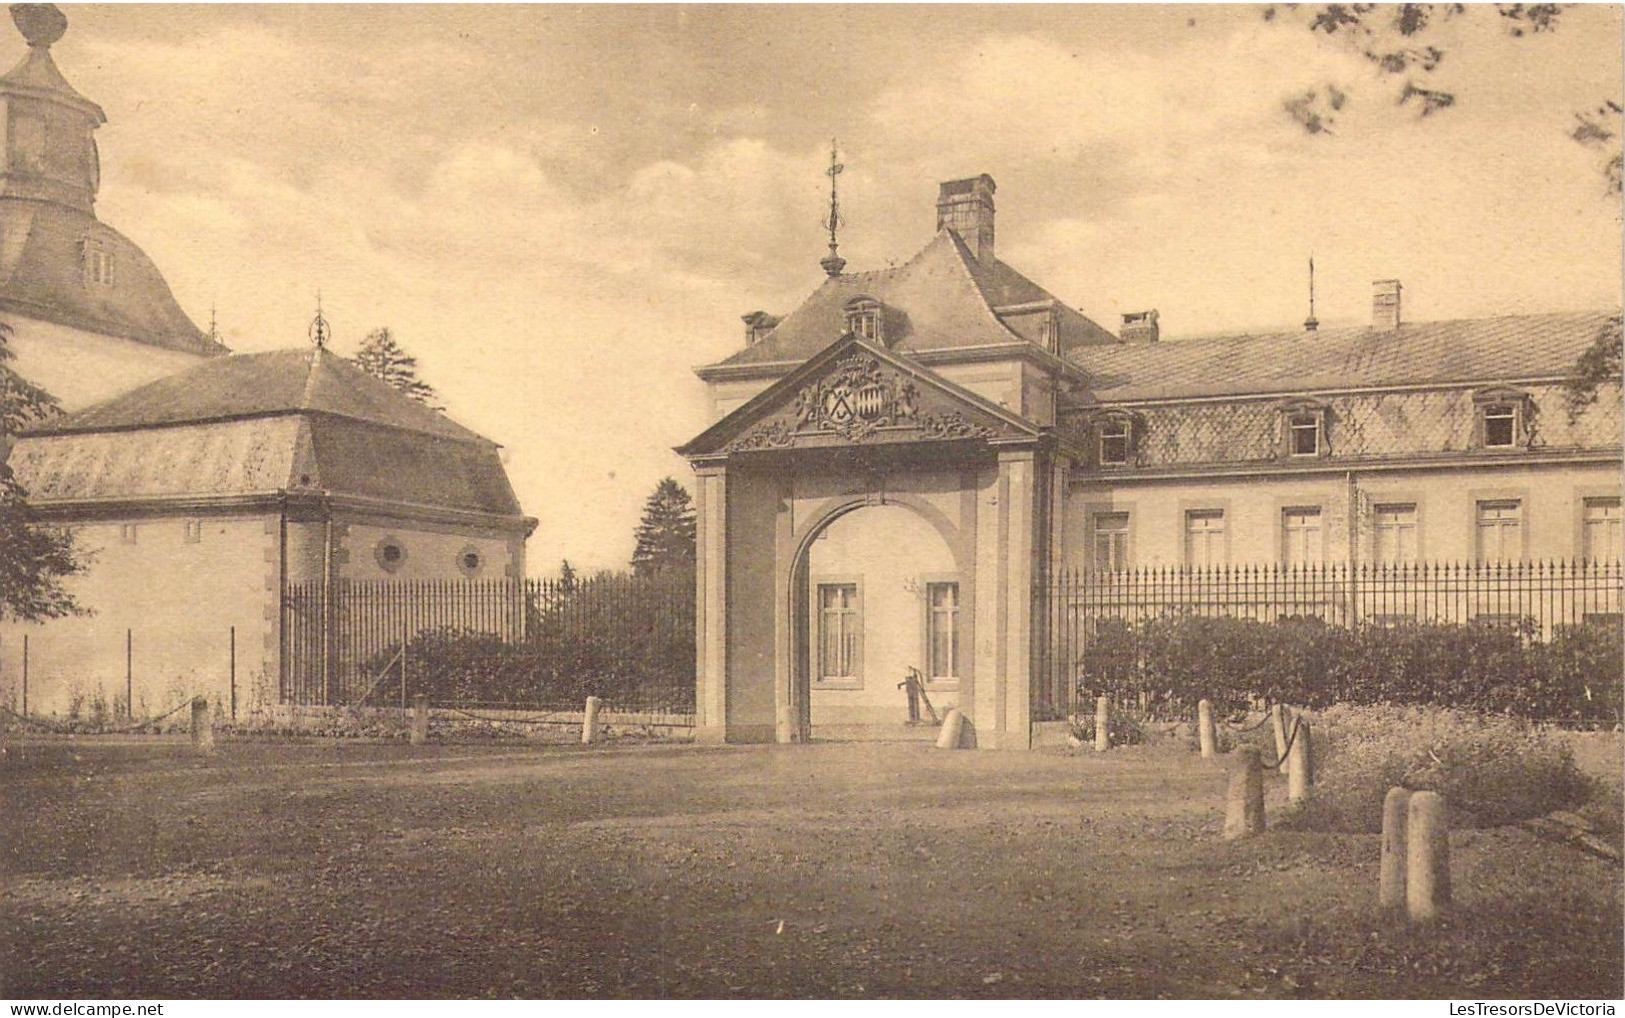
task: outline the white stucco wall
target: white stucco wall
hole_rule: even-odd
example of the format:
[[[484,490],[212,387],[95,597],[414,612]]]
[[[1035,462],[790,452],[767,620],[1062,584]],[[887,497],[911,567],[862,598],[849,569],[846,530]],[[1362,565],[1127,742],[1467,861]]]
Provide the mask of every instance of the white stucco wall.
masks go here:
[[[208,359],[198,355],[158,348],[129,340],[96,334],[67,326],[9,314],[7,318],[14,331],[9,346],[17,358],[12,366],[23,376],[57,397],[65,411],[74,411],[184,369]]]

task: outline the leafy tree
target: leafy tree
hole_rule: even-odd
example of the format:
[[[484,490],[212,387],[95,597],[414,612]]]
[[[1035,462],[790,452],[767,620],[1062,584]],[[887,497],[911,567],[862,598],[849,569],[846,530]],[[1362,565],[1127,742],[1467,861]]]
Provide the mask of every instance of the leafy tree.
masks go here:
[[[1438,27],[1454,18],[1497,16],[1509,36],[1516,38],[1556,31],[1569,4],[1512,4],[1408,3],[1393,5],[1331,3],[1311,5],[1283,4],[1264,7],[1264,20],[1292,23],[1316,33],[1345,40],[1382,75],[1401,81],[1395,90],[1397,103],[1427,118],[1455,105],[1456,93],[1440,87],[1432,75],[1448,55]],[[1592,109],[1574,112],[1569,136],[1578,143],[1599,151],[1605,160],[1601,168],[1610,191],[1621,192],[1620,101],[1606,97]],[[1285,99],[1283,108],[1311,134],[1330,133],[1349,98],[1349,88],[1330,83]]]
[[[417,377],[416,360],[401,347],[388,327],[380,327],[370,331],[361,344],[353,363],[368,373],[391,385],[416,401],[434,409],[441,409],[436,402],[437,394],[431,385]]]
[[[62,584],[64,578],[84,572],[84,566],[69,530],[40,524],[26,502],[26,493],[15,477],[8,462],[0,462],[0,619],[35,621],[83,613],[83,609]],[[8,363],[16,357],[9,348],[10,326],[0,322],[0,426],[3,430],[3,454],[9,459],[12,437],[27,426],[47,420],[59,412],[56,399],[44,390],[22,378]]]
[[[634,574],[644,576],[679,570],[693,570],[695,563],[695,517],[690,495],[673,477],[661,480],[646,502],[642,518],[636,532],[637,544],[632,560]]]
[[[1621,316],[1616,313],[1598,331],[1591,344],[1578,358],[1565,385],[1565,398],[1570,419],[1574,419],[1597,401],[1599,389],[1610,382],[1618,386],[1622,381],[1622,354],[1625,350]]]

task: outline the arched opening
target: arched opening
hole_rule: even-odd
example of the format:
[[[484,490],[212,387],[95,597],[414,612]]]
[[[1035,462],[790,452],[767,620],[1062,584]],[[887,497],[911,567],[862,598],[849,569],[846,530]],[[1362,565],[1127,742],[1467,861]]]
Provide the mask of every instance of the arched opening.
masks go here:
[[[794,691],[802,736],[820,739],[926,739],[934,734],[933,718],[956,706],[969,678],[969,585],[944,534],[917,510],[900,504],[862,505],[836,513],[806,541],[793,575]],[[912,690],[908,687],[911,671],[917,675]]]

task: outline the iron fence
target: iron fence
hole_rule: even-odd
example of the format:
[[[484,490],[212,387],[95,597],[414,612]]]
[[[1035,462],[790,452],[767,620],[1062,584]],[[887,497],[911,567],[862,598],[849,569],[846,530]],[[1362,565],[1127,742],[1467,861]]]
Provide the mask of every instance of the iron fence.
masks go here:
[[[1487,641],[1487,628],[1516,633],[1519,643],[1553,645],[1578,627],[1621,630],[1624,578],[1620,561],[1549,561],[1529,563],[1453,563],[1269,565],[1207,567],[1153,567],[1115,571],[1069,570],[1035,590],[1035,615],[1044,631],[1036,636],[1035,711],[1041,717],[1064,717],[1083,693],[1138,683],[1142,700],[1148,688],[1168,683],[1148,661],[1146,640],[1158,626],[1166,637],[1170,619],[1226,619],[1271,624],[1307,621],[1353,634],[1370,629],[1461,627]],[[1269,639],[1272,629],[1251,629],[1253,639]],[[1617,675],[1603,677],[1617,686]]]
[[[607,709],[640,713],[691,714],[694,708],[694,585],[692,575],[672,573],[649,576],[602,574],[588,579],[464,581],[348,581],[290,584],[283,590],[280,692],[282,703],[306,705],[405,705],[421,694],[439,705],[489,708],[579,710],[587,695],[599,696]]]

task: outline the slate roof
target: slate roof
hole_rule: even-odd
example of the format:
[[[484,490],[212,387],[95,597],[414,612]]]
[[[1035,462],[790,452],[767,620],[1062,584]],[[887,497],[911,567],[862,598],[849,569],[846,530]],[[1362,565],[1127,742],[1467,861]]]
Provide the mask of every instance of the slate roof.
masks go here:
[[[519,516],[521,511],[500,460],[496,444],[415,401],[328,351],[309,348],[216,358],[30,430],[17,440],[9,462],[31,499],[40,504],[70,500],[262,493],[279,490],[325,491],[407,504]]]
[[[230,352],[202,332],[181,309],[159,270],[138,246],[87,212],[50,202],[19,198],[0,199],[0,310],[168,349],[213,356]],[[101,244],[113,257],[115,280],[113,286],[85,282],[82,245],[87,241]]]
[[[993,312],[996,308],[1042,301],[1057,301],[1063,351],[1094,344],[1119,342],[1116,337],[996,258],[983,265],[952,229],[945,229],[903,266],[875,271],[849,273],[829,278],[767,336],[719,363],[728,366],[804,361],[826,347],[845,332],[845,302],[858,295],[868,295],[882,302],[897,316],[889,319],[887,343],[891,350],[905,353],[1023,342],[1025,338]]]
[[[105,122],[105,115],[99,106],[75,90],[66,80],[50,55],[48,47],[31,45],[23,59],[0,79],[0,88],[25,94],[32,94],[55,101],[66,101],[92,114],[98,124]]]
[[[1105,403],[1235,395],[1285,393],[1403,385],[1464,384],[1562,377],[1615,311],[1523,315],[1405,324],[1392,331],[1361,326],[1171,341],[1129,343],[1074,351],[1068,358],[1085,371],[1092,400]]]

